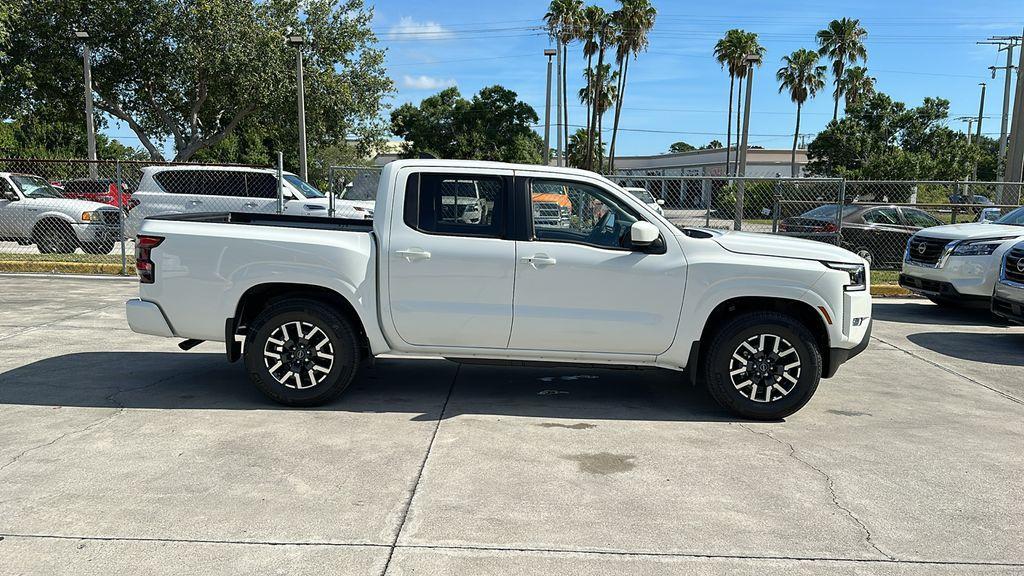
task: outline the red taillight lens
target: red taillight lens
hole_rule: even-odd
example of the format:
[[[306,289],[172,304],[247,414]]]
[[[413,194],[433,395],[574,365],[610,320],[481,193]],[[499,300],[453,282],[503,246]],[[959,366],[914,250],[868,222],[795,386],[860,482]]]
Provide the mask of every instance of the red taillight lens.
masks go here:
[[[136,245],[136,263],[137,273],[141,283],[153,284],[155,280],[155,265],[151,258],[151,250],[163,243],[164,237],[138,235]]]

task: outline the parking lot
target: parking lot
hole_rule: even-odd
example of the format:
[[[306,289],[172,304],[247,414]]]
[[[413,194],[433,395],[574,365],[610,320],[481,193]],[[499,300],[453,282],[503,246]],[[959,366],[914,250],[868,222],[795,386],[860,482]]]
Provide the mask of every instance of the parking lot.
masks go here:
[[[947,311],[921,300],[876,300],[872,345],[822,385],[809,405],[783,423],[736,421],[672,371],[463,367],[438,359],[380,359],[338,402],[321,409],[288,409],[273,404],[250,386],[242,365],[225,363],[222,345],[209,343],[182,353],[171,340],[135,335],[124,322],[123,301],[137,292],[129,280],[2,276],[0,284],[0,570],[4,574],[322,574],[932,574],[1024,574],[1024,329],[994,323],[985,311]]]

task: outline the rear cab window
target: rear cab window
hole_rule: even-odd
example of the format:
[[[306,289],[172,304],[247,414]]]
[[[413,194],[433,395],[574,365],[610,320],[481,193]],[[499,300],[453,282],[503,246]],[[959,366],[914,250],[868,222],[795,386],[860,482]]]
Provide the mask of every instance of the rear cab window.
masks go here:
[[[504,238],[506,229],[506,215],[511,178],[494,175],[456,174],[420,172],[409,176],[406,186],[404,220],[409,227],[428,234]]]

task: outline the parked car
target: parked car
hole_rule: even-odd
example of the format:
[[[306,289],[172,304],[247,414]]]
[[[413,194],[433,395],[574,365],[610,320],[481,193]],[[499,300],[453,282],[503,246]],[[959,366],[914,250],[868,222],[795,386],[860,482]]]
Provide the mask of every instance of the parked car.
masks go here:
[[[939,226],[926,229],[914,235],[908,242],[899,282],[901,286],[943,305],[956,305],[974,303],[989,304],[995,285],[1002,257],[1016,242],[1024,238],[1024,207],[1013,210],[993,223],[971,223]]]
[[[664,215],[663,208],[665,201],[657,198],[650,192],[644,188],[640,187],[626,187],[622,188],[649,206],[653,210],[659,214]]]
[[[1019,242],[1005,253],[1002,259],[998,277],[993,294],[991,305],[992,312],[997,315],[1017,324],[1024,324],[1024,242]]]
[[[912,235],[924,228],[941,225],[940,221],[924,211],[916,208],[895,206],[882,206],[849,204],[842,206],[842,246],[864,258],[876,269],[887,266],[898,266],[902,259],[906,243]],[[778,232],[791,236],[822,240],[832,239],[837,231],[836,217],[841,213],[838,204],[827,204],[813,209],[799,216],[786,218],[779,222]]]
[[[0,240],[17,242],[22,245],[36,244],[40,254],[72,253],[79,248],[90,254],[105,254],[111,251],[119,236],[120,226],[118,209],[96,202],[64,198],[49,182],[39,176],[6,172],[0,172]]]
[[[678,228],[656,216],[650,208],[599,174],[574,169],[484,162],[419,159],[395,161],[382,168],[374,221],[314,219],[274,214],[182,214],[146,219],[136,245],[141,297],[126,303],[129,326],[138,333],[186,339],[183,349],[205,340],[225,342],[228,360],[243,358],[252,382],[273,400],[291,405],[318,405],[337,397],[353,380],[362,364],[379,354],[436,355],[467,363],[539,362],[647,366],[689,371],[691,380],[701,373],[716,400],[737,414],[756,419],[777,419],[795,412],[811,398],[819,382],[867,346],[871,322],[868,266],[855,254],[834,246],[781,236]],[[441,209],[455,188],[450,183],[472,181],[496,191],[493,209],[478,222],[465,222]],[[537,227],[525,197],[553,186],[565,187],[575,212],[569,227]]]
[[[59,189],[64,198],[79,199],[93,201],[121,208],[127,212],[138,202],[132,199],[132,192],[135,188],[130,183],[123,180],[119,191],[116,180],[103,178],[98,179],[80,178],[61,182]]]
[[[980,209],[977,221],[982,223],[993,222],[1002,217],[1004,209],[995,207],[988,207]]]
[[[143,168],[138,188],[131,198],[137,203],[127,220],[127,230],[133,237],[146,217],[162,214],[177,214],[216,211],[271,213],[277,211],[278,195],[278,181],[274,169],[229,166],[153,166]],[[284,172],[282,185],[284,213],[308,216],[328,216],[330,201],[324,194],[291,172]],[[345,200],[335,199],[336,216],[352,218],[373,219],[374,201]]]
[[[985,196],[977,194],[968,196],[964,194],[957,193],[947,196],[949,203],[954,204],[965,204],[988,205],[992,205],[994,204],[992,200]]]

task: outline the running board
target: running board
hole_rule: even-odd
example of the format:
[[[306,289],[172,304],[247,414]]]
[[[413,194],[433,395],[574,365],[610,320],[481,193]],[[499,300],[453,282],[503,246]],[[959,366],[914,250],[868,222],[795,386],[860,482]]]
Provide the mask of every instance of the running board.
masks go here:
[[[204,342],[204,340],[194,339],[186,339],[178,344],[178,346],[181,350],[186,351],[190,350],[195,347]]]
[[[655,366],[645,366],[578,362],[538,361],[502,359],[445,357],[446,360],[460,364],[508,367],[555,368],[581,368],[616,370],[634,370],[653,369]]]

